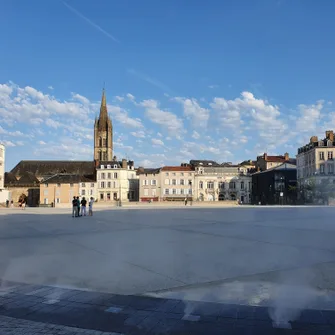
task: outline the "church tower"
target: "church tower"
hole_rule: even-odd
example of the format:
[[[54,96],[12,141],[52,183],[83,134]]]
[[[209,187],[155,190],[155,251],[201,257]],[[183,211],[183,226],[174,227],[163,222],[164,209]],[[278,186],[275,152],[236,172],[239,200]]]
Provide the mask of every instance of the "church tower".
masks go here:
[[[113,131],[112,122],[108,115],[106,102],[105,89],[103,89],[101,104],[99,118],[95,118],[94,131],[94,160],[103,161],[112,161],[113,157]]]

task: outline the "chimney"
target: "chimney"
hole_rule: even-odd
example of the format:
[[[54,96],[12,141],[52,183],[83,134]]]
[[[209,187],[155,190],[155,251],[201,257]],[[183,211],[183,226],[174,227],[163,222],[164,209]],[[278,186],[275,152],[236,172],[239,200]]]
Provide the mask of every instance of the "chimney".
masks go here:
[[[326,131],[326,138],[332,141],[333,143],[334,141],[334,134],[333,130],[330,130]]]
[[[266,159],[267,161],[267,153],[264,153],[263,157],[265,161]]]
[[[285,162],[286,161],[290,160],[289,159],[289,154],[286,152],[284,155]]]
[[[99,162],[100,164],[99,160],[94,160],[95,166],[95,168],[99,167]]]
[[[318,142],[318,137],[316,136],[312,136],[310,139],[310,143],[313,143]]]
[[[127,169],[127,160],[126,159],[122,159],[122,167],[123,169]]]

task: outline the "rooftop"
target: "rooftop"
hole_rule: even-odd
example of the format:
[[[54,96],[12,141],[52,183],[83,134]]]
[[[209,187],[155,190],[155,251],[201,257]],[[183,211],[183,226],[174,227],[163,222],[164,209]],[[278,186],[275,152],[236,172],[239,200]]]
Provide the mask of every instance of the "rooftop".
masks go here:
[[[57,174],[44,180],[43,183],[50,184],[68,184],[84,182],[94,182],[94,180],[87,178],[81,175],[75,174]]]
[[[163,171],[182,171],[180,172],[187,171],[191,171],[189,172],[193,171],[192,167],[188,166],[165,166],[160,169]]]

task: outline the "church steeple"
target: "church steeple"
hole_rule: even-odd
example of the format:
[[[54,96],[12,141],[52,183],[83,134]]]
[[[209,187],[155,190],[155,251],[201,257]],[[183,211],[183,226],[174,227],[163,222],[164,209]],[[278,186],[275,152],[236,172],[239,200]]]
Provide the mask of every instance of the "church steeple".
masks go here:
[[[113,156],[113,131],[112,122],[108,115],[106,99],[105,88],[103,88],[99,118],[95,119],[94,132],[94,159],[100,161],[111,161]]]

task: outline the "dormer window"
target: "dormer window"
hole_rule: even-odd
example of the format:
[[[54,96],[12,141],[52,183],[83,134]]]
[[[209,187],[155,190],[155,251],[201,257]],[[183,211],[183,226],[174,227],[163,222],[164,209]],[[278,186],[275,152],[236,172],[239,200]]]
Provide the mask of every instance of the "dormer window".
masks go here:
[[[101,165],[100,168],[103,169],[104,169],[104,165]]]
[[[115,170],[117,167],[116,163],[114,166]]]
[[[110,169],[111,169],[111,165],[107,165],[107,168]]]

